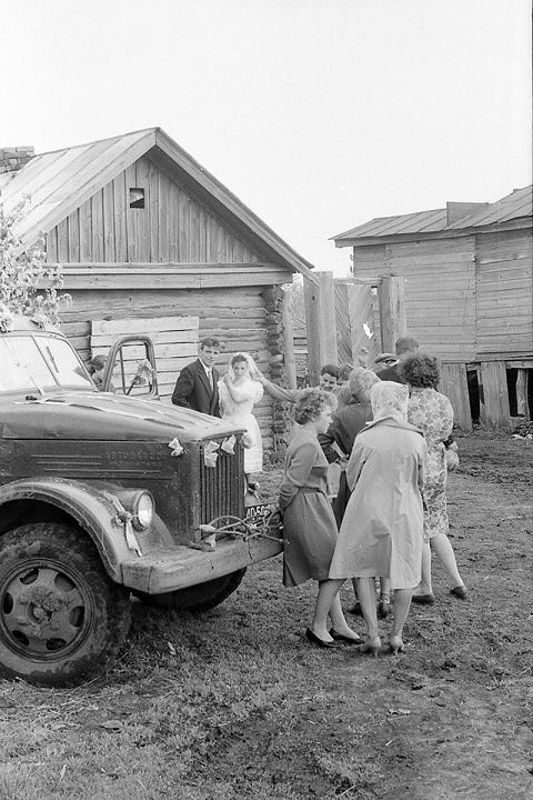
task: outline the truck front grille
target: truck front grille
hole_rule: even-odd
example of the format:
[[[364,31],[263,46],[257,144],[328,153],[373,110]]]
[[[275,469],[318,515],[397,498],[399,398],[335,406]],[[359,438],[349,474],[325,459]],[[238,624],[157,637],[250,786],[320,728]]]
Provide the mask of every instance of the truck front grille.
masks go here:
[[[204,462],[204,449],[200,446],[200,477],[201,523],[207,523],[218,517],[227,515],[244,517],[244,494],[245,490],[244,473],[244,456],[242,444],[238,442],[235,446],[235,453],[231,455],[219,449],[215,467],[206,466]]]

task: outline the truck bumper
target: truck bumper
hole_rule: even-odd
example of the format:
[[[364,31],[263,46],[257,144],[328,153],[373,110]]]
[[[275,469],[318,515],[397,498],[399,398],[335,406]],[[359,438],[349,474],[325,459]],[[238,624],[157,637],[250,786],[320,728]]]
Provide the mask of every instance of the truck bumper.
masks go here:
[[[214,551],[197,550],[184,546],[153,552],[146,556],[132,557],[122,564],[124,586],[150,594],[157,594],[169,592],[203,583],[230,573],[279,554],[283,548],[283,541],[257,537],[252,537],[247,540],[230,538],[218,541]]]

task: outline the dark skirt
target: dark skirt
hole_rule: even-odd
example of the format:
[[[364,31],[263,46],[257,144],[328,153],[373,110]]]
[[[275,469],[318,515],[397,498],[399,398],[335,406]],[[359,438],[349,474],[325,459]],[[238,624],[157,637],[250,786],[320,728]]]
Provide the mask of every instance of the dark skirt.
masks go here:
[[[285,547],[284,554],[283,584],[289,587],[297,586],[310,578],[319,581],[327,580],[331,562],[337,541],[338,529],[330,502],[325,494],[320,491],[301,489],[283,513]]]
[[[349,489],[346,477],[346,472],[343,470],[340,477],[338,492],[332,503],[332,506],[336,522],[339,529],[343,519],[344,513],[351,495],[351,490]]]

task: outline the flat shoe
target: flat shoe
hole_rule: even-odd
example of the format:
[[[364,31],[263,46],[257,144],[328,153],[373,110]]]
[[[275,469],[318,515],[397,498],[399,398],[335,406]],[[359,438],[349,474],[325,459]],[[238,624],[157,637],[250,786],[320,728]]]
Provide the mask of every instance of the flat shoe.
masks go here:
[[[359,636],[356,638],[352,638],[338,632],[332,628],[329,632],[333,639],[337,641],[342,641],[351,644],[358,645],[362,644],[362,640]]]
[[[307,628],[305,634],[307,640],[313,644],[323,648],[331,648],[335,647],[334,642],[329,642],[324,640],[319,637],[309,628]]]
[[[467,590],[465,586],[464,585],[460,585],[455,587],[450,590],[450,594],[451,594],[460,599],[466,599],[467,597]]]
[[[412,602],[420,604],[425,604],[432,605],[435,601],[435,596],[432,594],[425,594],[421,595],[412,595]]]

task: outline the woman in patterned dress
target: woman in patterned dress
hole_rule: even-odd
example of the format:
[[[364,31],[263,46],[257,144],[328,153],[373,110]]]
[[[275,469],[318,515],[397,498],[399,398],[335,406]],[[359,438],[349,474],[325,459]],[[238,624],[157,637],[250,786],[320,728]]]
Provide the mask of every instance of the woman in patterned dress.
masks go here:
[[[295,405],[296,430],[286,452],[284,475],[280,488],[279,506],[283,516],[285,542],[284,547],[283,580],[285,586],[294,587],[309,579],[318,580],[319,588],[312,622],[306,631],[306,637],[311,643],[323,647],[332,647],[336,639],[358,644],[362,640],[347,624],[343,614],[337,589],[329,594],[326,602],[324,589],[327,585],[330,564],[336,545],[338,532],[335,519],[327,493],[328,462],[318,441],[318,435],[325,433],[331,422],[331,415],[336,403],[333,393],[314,388],[301,390]],[[328,630],[328,615],[334,626]]]
[[[453,409],[447,397],[436,390],[440,377],[437,360],[428,354],[419,352],[404,360],[400,373],[411,389],[408,412],[408,421],[423,431],[428,449],[428,458],[426,467],[423,494],[425,506],[424,521],[425,546],[423,551],[422,580],[413,597],[413,602],[430,604],[434,602],[431,577],[431,550],[438,554],[451,581],[451,594],[461,599],[466,599],[467,591],[458,570],[454,553],[448,537],[449,526],[446,499],[447,466],[445,442],[450,441],[453,425]]]

